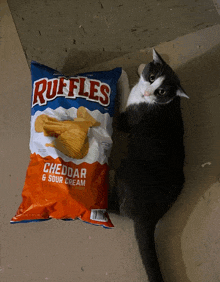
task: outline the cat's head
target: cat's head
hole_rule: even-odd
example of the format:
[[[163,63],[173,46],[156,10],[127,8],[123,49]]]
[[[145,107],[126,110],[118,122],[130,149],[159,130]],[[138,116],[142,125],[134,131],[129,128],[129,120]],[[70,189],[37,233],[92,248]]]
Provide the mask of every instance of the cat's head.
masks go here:
[[[146,65],[141,75],[139,84],[143,101],[150,104],[166,104],[170,102],[177,96],[189,98],[184,92],[183,88],[181,87],[179,79],[172,69],[161,57],[153,48],[153,61]]]

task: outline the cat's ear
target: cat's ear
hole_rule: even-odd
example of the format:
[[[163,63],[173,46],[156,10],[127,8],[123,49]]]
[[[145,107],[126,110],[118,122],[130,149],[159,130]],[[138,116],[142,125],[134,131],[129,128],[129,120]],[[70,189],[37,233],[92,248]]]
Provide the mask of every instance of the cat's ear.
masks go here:
[[[153,47],[153,60],[155,64],[165,64],[165,63],[161,57],[156,51]]]
[[[184,90],[180,87],[177,89],[176,95],[182,97],[188,98],[189,100],[189,97],[185,94]]]

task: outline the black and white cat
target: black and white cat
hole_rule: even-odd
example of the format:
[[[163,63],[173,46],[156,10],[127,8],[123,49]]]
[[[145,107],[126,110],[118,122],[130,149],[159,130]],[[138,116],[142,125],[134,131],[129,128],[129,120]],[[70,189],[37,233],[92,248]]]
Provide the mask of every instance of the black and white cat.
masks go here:
[[[145,66],[138,83],[133,87],[128,98],[126,109],[119,117],[118,122],[118,128],[129,133],[128,142],[128,153],[126,158],[122,160],[116,175],[118,200],[121,214],[128,216],[134,220],[135,232],[143,262],[150,282],[154,282],[163,281],[155,249],[154,233],[157,222],[167,211],[180,193],[183,186],[184,180],[183,166],[184,164],[184,155],[183,136],[184,132],[180,106],[180,97],[188,97],[181,86],[180,81],[177,76],[171,68],[154,49],[153,51],[153,61]]]

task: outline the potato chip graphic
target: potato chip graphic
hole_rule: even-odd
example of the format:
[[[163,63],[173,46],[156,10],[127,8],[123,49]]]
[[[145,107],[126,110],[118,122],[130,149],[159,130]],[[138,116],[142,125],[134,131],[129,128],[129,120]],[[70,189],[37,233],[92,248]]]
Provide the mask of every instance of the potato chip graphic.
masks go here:
[[[100,124],[100,122],[99,122],[92,117],[87,111],[85,107],[82,106],[78,108],[77,113],[77,118],[82,118],[84,119],[92,122],[92,126],[99,126]]]
[[[54,136],[56,137],[68,130],[69,130],[74,122],[73,120],[58,121],[48,121],[50,120],[46,121],[45,122],[43,126],[44,136],[45,134],[45,133],[50,136]]]
[[[36,118],[35,123],[35,131],[41,133],[39,132],[44,132],[45,137],[46,136],[50,136],[50,134],[46,132],[46,129],[45,131],[44,127],[47,121],[48,122],[58,122],[58,120],[57,119],[44,114],[42,115],[40,115]]]
[[[92,117],[82,105],[77,111],[77,117],[73,120],[68,120],[60,121],[55,118],[50,117],[44,114],[39,116],[38,117],[35,122],[35,128],[36,132],[43,132],[45,136],[51,136],[57,138],[51,143],[44,144],[48,147],[53,147],[55,148],[67,156],[77,159],[81,159],[85,157],[88,153],[89,149],[89,145],[88,136],[87,136],[89,128],[95,126],[99,126],[101,122],[99,122]]]
[[[77,159],[81,159],[85,157],[88,153],[89,148],[89,144],[88,140],[87,133],[80,129],[73,128],[63,133],[51,143],[50,144],[46,144],[46,146],[54,147],[64,154],[72,158]]]

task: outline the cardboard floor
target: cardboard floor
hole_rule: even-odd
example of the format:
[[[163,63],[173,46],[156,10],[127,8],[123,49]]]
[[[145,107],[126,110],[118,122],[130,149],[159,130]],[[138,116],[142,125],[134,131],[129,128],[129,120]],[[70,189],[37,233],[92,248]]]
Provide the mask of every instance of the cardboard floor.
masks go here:
[[[60,1],[19,1],[19,6],[15,5],[17,1],[9,1],[14,19],[20,17],[22,21],[14,23],[6,0],[0,0],[1,34],[0,42],[1,116],[0,130],[1,182],[0,212],[1,220],[1,257],[0,280],[4,282],[25,281],[92,281],[120,281],[131,282],[148,281],[138,250],[138,246],[135,239],[132,220],[111,214],[109,214],[116,228],[109,230],[87,224],[80,221],[68,222],[52,220],[46,222],[10,225],[10,219],[15,213],[21,201],[21,193],[29,160],[30,102],[31,84],[29,68],[30,59],[34,59],[60,70],[102,70],[120,66],[127,72],[132,86],[138,78],[137,73],[138,65],[151,61],[151,48],[144,48],[157,45],[156,49],[177,72],[190,99],[181,101],[185,128],[184,140],[186,151],[186,160],[185,169],[186,183],[182,194],[176,203],[160,222],[156,231],[157,249],[160,262],[165,281],[192,282],[220,282],[220,148],[219,144],[220,136],[220,84],[219,80],[220,70],[220,32],[219,17],[212,1],[205,1],[175,6],[174,1],[168,1],[166,5],[162,2],[158,1],[163,7],[175,10],[174,17],[182,28],[181,32],[160,32],[161,38],[152,35],[153,29],[149,41],[136,43],[135,38],[139,39],[144,27],[138,27],[138,15],[130,21],[136,30],[129,33],[128,43],[119,35],[127,32],[126,25],[119,31],[115,26],[117,17],[112,14],[93,14],[93,19],[100,20],[99,24],[90,23],[94,30],[100,27],[100,23],[105,23],[110,35],[116,29],[114,36],[122,50],[117,50],[116,41],[105,41],[97,48],[97,42],[92,39],[95,34],[91,30],[89,36],[85,36],[88,14],[84,14],[84,24],[77,17],[78,33],[77,41],[81,39],[81,45],[87,44],[88,49],[76,49],[67,46],[73,38],[72,34],[68,39],[68,29],[54,19],[60,15],[69,28],[71,22],[67,7],[59,6]],[[57,33],[53,32],[52,23],[45,26],[42,20],[27,36],[26,29],[31,23],[22,19],[22,12],[29,17],[29,21],[38,13],[50,8],[51,2],[57,4],[57,11],[53,10],[49,19],[64,32],[54,45],[53,40]],[[112,153],[111,166],[112,172],[117,167],[123,150],[120,140],[122,136],[116,131],[114,137],[115,144]],[[99,1],[94,8],[97,13],[108,7],[109,12],[115,6],[106,1]],[[130,12],[135,5],[121,0],[122,5],[117,3],[119,9],[126,5]],[[77,0],[74,5],[78,15],[84,11]],[[149,6],[152,22],[154,18],[153,0]],[[48,37],[48,47],[45,51],[45,40],[40,41],[40,36]],[[104,37],[105,30],[101,29],[99,33]],[[192,21],[197,21],[198,27],[193,26]],[[109,51],[103,56],[103,48]],[[73,64],[77,56],[79,61]],[[188,15],[198,15],[192,18]],[[159,21],[155,18],[155,25]],[[173,25],[172,21],[166,24]],[[166,22],[164,17],[161,22]]]

